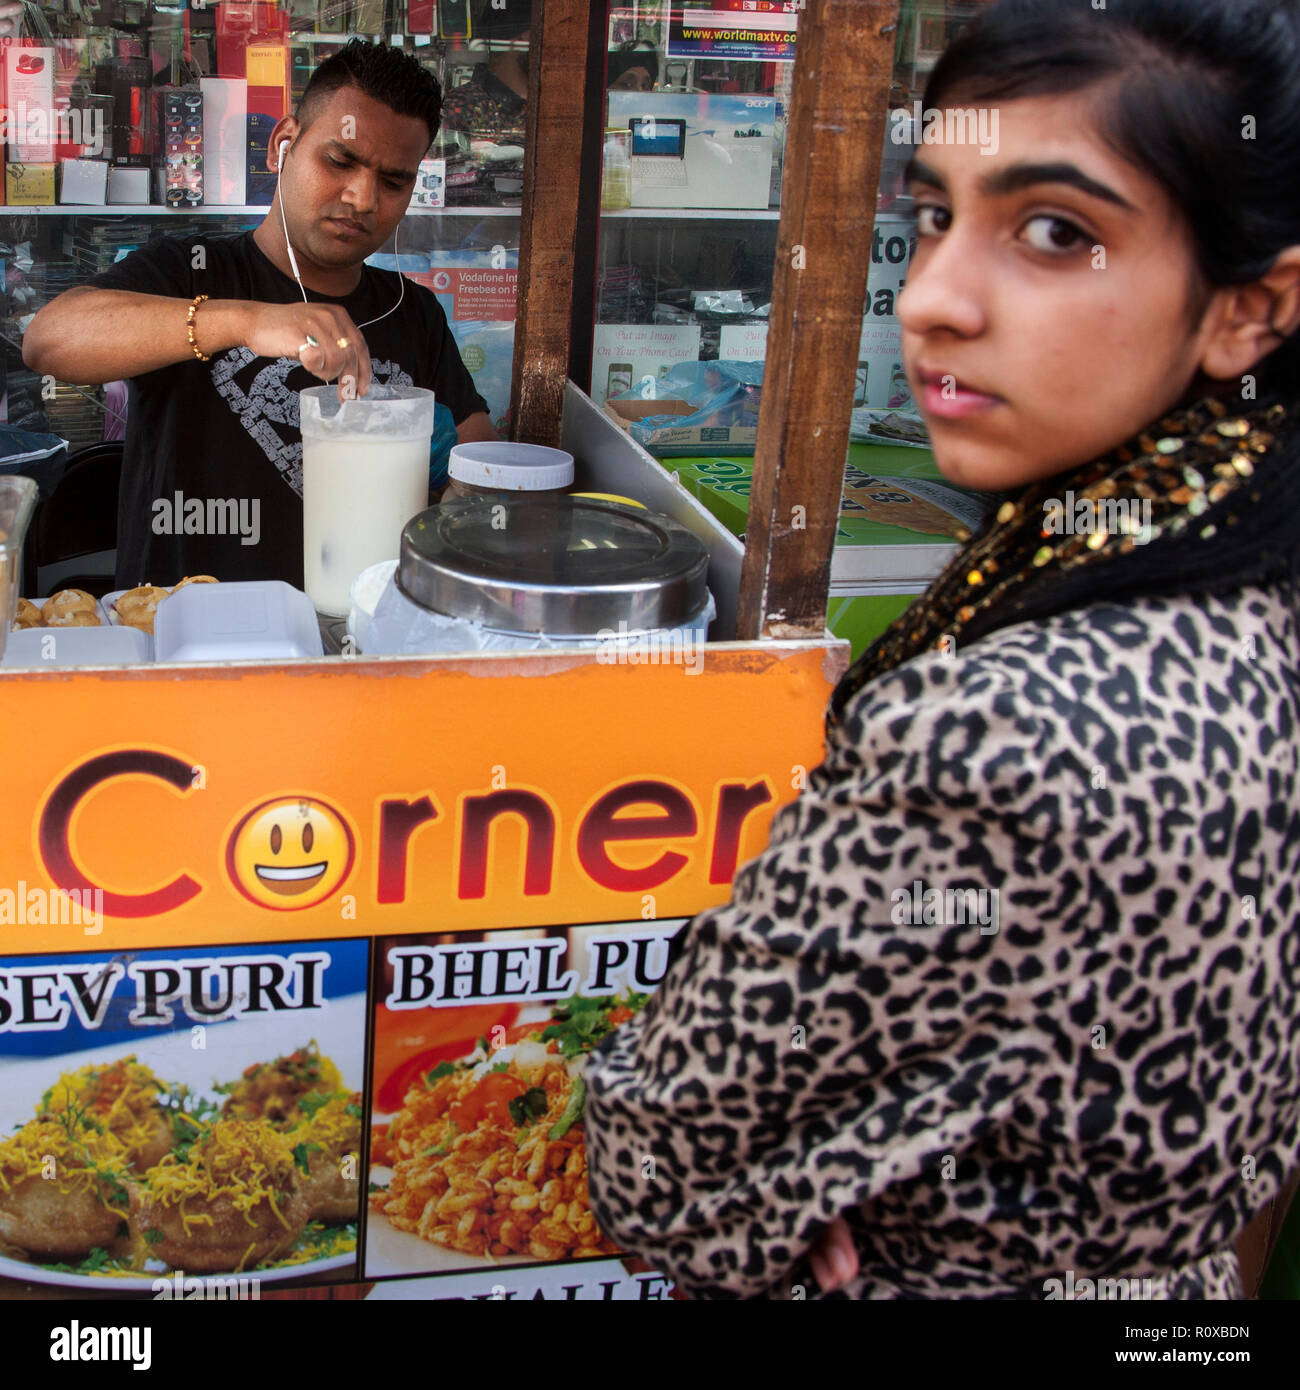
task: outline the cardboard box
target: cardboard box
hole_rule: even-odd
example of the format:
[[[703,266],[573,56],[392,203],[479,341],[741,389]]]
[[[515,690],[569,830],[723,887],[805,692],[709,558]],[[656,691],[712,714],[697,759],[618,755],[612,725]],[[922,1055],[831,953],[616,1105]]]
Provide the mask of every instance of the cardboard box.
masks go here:
[[[246,161],[246,186],[245,201],[248,206],[269,206],[273,200],[278,174],[268,169],[269,140],[276,121],[268,115],[250,112],[246,119],[245,157]]]
[[[730,450],[752,453],[757,441],[757,428],[736,426],[717,427],[711,426],[682,427],[665,425],[646,431],[631,431],[629,427],[650,416],[685,416],[695,414],[697,409],[686,401],[665,397],[649,400],[606,400],[605,407],[606,413],[651,453],[660,454],[678,453],[692,455],[716,450],[722,452]]]
[[[114,166],[109,168],[107,184],[107,202],[111,205],[150,205],[151,170],[146,167],[134,167]]]
[[[289,34],[290,17],[287,6],[282,10],[275,0],[223,0],[220,4],[208,7],[216,9],[217,74],[222,78],[243,79],[247,76],[247,49],[250,44],[261,42],[286,42]]]
[[[106,161],[90,159],[71,159],[60,162],[58,196],[60,203],[79,205],[104,205],[107,199],[107,179],[109,166]]]
[[[100,90],[111,94],[112,108],[111,162],[115,165],[147,168],[152,166],[154,151],[152,68],[149,60],[141,57],[113,57],[101,64],[97,78]]]
[[[53,162],[55,157],[56,129],[54,103],[55,49],[14,45],[4,49],[5,92],[10,126],[10,155],[16,163],[27,165]]]
[[[247,106],[250,114],[254,113],[270,117],[273,124],[290,112],[289,70],[289,50],[287,45],[280,43],[250,43],[246,51]]]
[[[243,79],[203,78],[200,84],[204,100],[203,142],[205,195],[210,203],[226,206],[241,206],[246,203],[247,171],[246,143],[247,137],[247,84]]]
[[[428,158],[421,161],[418,175],[411,199],[411,207],[440,208],[445,207],[446,160]]]
[[[11,206],[46,206],[55,204],[55,167],[54,163],[23,163],[10,160],[5,167],[5,185],[6,203]]]

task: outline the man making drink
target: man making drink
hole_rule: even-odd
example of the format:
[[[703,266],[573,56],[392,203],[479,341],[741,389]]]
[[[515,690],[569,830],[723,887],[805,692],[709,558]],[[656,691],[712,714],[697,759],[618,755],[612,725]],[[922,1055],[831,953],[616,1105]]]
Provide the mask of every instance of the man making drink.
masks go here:
[[[355,40],[317,68],[294,115],[284,117],[272,131],[267,164],[280,175],[269,213],[255,230],[237,235],[179,234],[155,240],[86,284],[63,293],[38,313],[24,336],[24,360],[34,371],[81,384],[129,378],[129,407],[119,505],[116,574],[118,585],[173,584],[185,575],[208,573],[222,579],[282,579],[301,588],[303,581],[302,462],[297,392],[320,382],[338,383],[340,395],[365,395],[372,383],[431,388],[462,442],[497,438],[434,294],[397,274],[362,264],[392,236],[406,211],[422,158],[439,129],[441,94],[436,78],[401,50]],[[185,527],[185,515],[257,517],[257,525]]]

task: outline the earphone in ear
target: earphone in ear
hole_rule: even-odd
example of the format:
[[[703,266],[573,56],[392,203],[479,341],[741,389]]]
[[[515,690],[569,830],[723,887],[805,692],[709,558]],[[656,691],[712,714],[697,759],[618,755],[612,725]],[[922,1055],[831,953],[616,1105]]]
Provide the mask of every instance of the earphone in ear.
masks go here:
[[[309,302],[307,293],[301,277],[295,253],[289,235],[282,193],[277,187],[277,200],[279,207],[286,249],[293,275],[305,302]],[[396,301],[388,311],[358,326],[364,328],[387,317],[400,307],[404,299],[405,278],[400,271],[400,255],[397,249],[398,228],[393,233],[393,248],[398,267],[399,293]],[[291,141],[287,137],[277,144],[277,177],[281,176]]]
[[[305,302],[307,302],[307,294],[301,278],[293,246],[289,237],[282,196],[277,188],[277,200],[279,204],[286,249],[293,274]],[[281,175],[290,145],[289,139],[282,139],[277,146],[277,178]]]

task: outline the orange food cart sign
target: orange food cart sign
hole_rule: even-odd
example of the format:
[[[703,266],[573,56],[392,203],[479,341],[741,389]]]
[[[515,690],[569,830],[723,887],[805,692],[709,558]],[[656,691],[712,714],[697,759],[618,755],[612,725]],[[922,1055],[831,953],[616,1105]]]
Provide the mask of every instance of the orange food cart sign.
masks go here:
[[[560,656],[404,662],[16,674],[5,678],[4,764],[10,771],[0,815],[0,953],[34,953],[93,943],[97,949],[330,938],[687,916],[725,899],[736,869],[763,847],[773,815],[821,759],[823,710],[839,663],[837,647],[777,643],[771,649],[712,647],[699,673],[669,664],[631,668]]]

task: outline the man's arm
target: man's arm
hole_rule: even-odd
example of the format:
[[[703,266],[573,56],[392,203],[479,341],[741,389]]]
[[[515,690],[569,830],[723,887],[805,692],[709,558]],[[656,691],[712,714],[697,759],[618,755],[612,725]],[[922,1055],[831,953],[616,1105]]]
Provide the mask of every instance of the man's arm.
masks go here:
[[[458,443],[486,441],[498,441],[500,437],[493,427],[487,413],[479,411],[467,416],[457,427]]]
[[[23,336],[23,360],[31,370],[84,385],[134,377],[193,358],[186,325],[191,300],[85,286],[68,290],[39,311]],[[199,307],[194,322],[196,346],[206,355],[242,345],[265,358],[295,358],[324,381],[339,379],[341,395],[349,377],[361,395],[370,384],[370,353],[364,339],[348,315],[336,305],[307,303],[285,305],[236,300],[208,300]],[[320,345],[299,351],[310,335]],[[347,348],[338,347],[339,339],[347,339]]]

